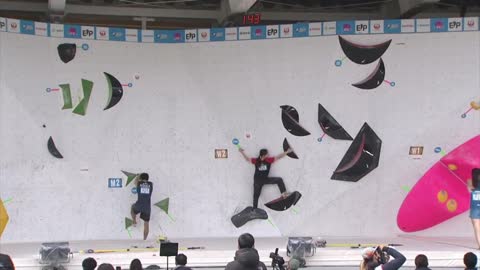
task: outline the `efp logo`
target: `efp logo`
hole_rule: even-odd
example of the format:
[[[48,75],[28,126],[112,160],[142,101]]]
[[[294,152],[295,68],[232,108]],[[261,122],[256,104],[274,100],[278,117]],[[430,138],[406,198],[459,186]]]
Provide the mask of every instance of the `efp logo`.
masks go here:
[[[196,34],[192,32],[190,32],[185,35],[186,40],[195,40],[196,38]],[[205,38],[207,35],[204,31],[205,35],[204,37],[203,35],[201,36]]]
[[[365,24],[358,24],[356,27],[356,31],[359,32],[365,32],[368,28],[369,27]]]
[[[82,31],[82,37],[89,37],[93,36],[94,32],[92,31],[94,30],[86,29]]]
[[[4,29],[6,27],[6,23],[2,21],[0,21],[0,29]]]
[[[461,22],[457,21],[453,21],[449,23],[449,29],[456,30],[460,28],[461,26]]]
[[[278,29],[272,28],[273,29],[269,29],[267,32],[267,36],[277,36],[278,32]]]

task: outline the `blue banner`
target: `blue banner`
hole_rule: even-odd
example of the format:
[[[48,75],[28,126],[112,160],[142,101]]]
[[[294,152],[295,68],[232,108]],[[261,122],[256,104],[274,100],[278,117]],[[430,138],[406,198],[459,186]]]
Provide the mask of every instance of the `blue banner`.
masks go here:
[[[338,21],[336,26],[337,28],[337,34],[340,35],[344,35],[355,34],[355,21]]]
[[[225,29],[223,28],[213,28],[211,29],[210,30],[210,40],[213,41],[225,41]]]
[[[124,28],[109,28],[109,40],[116,41],[125,41],[126,39],[126,32]]]
[[[185,40],[185,31],[183,30],[155,30],[154,33],[154,42],[157,43],[183,43]]]
[[[385,20],[384,23],[384,33],[401,33],[401,21],[400,19],[396,19],[394,20]]]
[[[430,28],[431,26],[431,32],[444,32],[448,31],[448,19],[446,18],[433,18],[435,19],[431,19],[431,23]]]
[[[251,29],[251,39],[266,39],[266,26],[262,26],[264,25],[260,26],[252,26]]]
[[[81,38],[81,26],[79,25],[71,25],[65,24],[64,27],[64,37],[67,38]]]
[[[35,33],[35,28],[34,23],[33,21],[29,21],[21,20],[20,23],[20,33],[25,34],[34,35]]]
[[[295,23],[297,24],[293,24],[293,37],[305,37],[309,36],[309,24],[307,23]]]
[[[85,26],[66,24],[58,24],[42,23],[25,20],[10,19],[0,18],[0,31],[5,31],[16,33],[64,38],[87,39],[119,41],[140,42],[173,43],[216,41],[222,41],[258,39],[301,37],[329,35],[338,35],[377,34],[386,33],[390,34],[403,33],[410,33],[479,31],[479,17],[466,17],[464,18],[447,18],[413,19],[371,20],[373,21],[362,20],[358,21],[350,20],[334,22],[285,24],[281,25],[259,25],[242,27],[178,30],[146,30]]]

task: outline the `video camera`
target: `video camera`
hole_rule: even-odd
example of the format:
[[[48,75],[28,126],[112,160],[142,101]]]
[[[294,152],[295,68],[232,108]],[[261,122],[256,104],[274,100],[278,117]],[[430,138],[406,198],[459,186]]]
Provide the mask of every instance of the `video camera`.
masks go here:
[[[380,246],[377,246],[374,252],[374,256],[378,257],[377,258],[377,260],[380,264],[384,264],[388,262],[389,260],[389,255],[385,252],[382,250]]]
[[[275,251],[270,253],[270,258],[272,259],[272,263],[271,265],[273,269],[283,270],[285,269],[284,266],[285,262],[283,258],[284,257],[279,256],[278,253],[278,248],[276,248]]]

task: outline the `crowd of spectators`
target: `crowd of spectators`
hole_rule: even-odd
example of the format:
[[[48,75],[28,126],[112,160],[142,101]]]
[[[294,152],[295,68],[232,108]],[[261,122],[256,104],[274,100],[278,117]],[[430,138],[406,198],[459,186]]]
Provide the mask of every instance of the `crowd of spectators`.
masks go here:
[[[396,270],[403,266],[407,258],[397,250],[391,247],[385,246],[379,246],[377,247],[370,247],[363,250],[361,254],[362,258],[360,265],[359,270]],[[226,265],[225,270],[267,270],[266,266],[260,259],[258,252],[255,248],[255,239],[251,234],[246,233],[239,236],[238,241],[238,247],[233,260]],[[111,263],[103,263],[97,266],[97,261],[90,257],[83,260],[82,265],[83,270],[120,270],[120,267],[115,268]],[[477,270],[477,258],[476,254],[472,252],[464,253],[463,262],[466,270]],[[430,270],[427,256],[423,254],[419,254],[414,258],[415,266],[415,270]],[[175,270],[193,270],[187,264],[187,256],[184,254],[178,254],[175,258]],[[0,254],[0,270],[15,270],[14,263],[9,255],[4,254]],[[145,269],[149,270],[160,269],[158,265],[151,265],[145,268],[143,267],[142,262],[138,259],[133,259],[130,264],[129,270],[141,270]],[[301,265],[298,259],[293,258],[285,263],[284,269],[289,270],[297,270]]]

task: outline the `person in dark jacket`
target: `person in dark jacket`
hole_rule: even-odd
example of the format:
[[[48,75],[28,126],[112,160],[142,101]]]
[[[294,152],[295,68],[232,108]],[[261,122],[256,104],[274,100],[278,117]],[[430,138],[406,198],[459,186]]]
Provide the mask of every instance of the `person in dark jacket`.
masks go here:
[[[465,270],[477,270],[477,266],[476,268],[477,262],[477,257],[474,253],[470,252],[469,252],[465,254],[464,255],[463,261],[465,266]]]
[[[235,254],[234,261],[227,264],[225,270],[265,270],[267,269],[264,263],[260,261],[258,252],[254,247],[254,238],[250,233],[246,233],[239,236],[238,241],[238,249]]]
[[[13,262],[10,256],[5,254],[0,254],[0,270],[15,270],[15,267]]]
[[[91,257],[90,257],[83,260],[82,265],[83,270],[93,270],[97,267],[97,263],[95,259]]]
[[[427,256],[423,254],[420,254],[415,257],[415,266],[416,266],[415,270],[430,270],[432,269],[428,268],[428,260]]]
[[[360,266],[360,270],[371,270],[375,269],[384,270],[397,270],[405,263],[406,259],[401,253],[394,249],[390,247],[386,246],[379,246],[375,248],[366,248],[362,253],[363,260]],[[394,259],[390,261],[388,260],[389,258],[382,262],[382,257],[383,257],[381,253],[385,253],[389,256],[392,256]]]
[[[193,270],[189,267],[186,267],[187,261],[187,256],[181,253],[175,257],[175,260],[176,266],[175,270]]]

